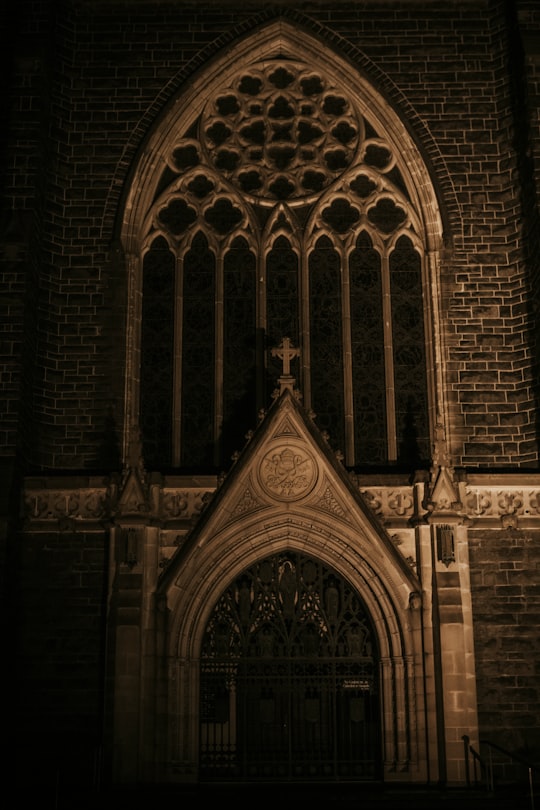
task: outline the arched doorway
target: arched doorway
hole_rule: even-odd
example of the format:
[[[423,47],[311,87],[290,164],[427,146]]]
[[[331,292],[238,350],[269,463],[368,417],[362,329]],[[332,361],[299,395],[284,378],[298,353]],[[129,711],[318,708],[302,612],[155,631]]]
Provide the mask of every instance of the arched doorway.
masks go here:
[[[215,605],[206,626],[201,653],[200,686],[200,741],[199,764],[201,781],[222,780],[272,781],[333,780],[359,781],[379,778],[381,767],[380,722],[377,645],[371,622],[360,596],[337,572],[313,557],[288,550],[253,563],[224,590]]]
[[[154,697],[149,693],[147,706],[157,705],[156,743],[151,752],[157,767],[172,781],[318,781],[426,778],[425,758],[427,710],[432,727],[435,707],[425,704],[426,665],[431,666],[429,638],[423,635],[421,585],[415,572],[391,538],[378,527],[370,509],[292,392],[285,388],[261,423],[230,475],[225,478],[198,522],[163,573],[156,596],[155,640],[163,651]],[[277,459],[282,463],[290,454],[304,462],[284,477],[295,486],[282,488],[275,476]]]

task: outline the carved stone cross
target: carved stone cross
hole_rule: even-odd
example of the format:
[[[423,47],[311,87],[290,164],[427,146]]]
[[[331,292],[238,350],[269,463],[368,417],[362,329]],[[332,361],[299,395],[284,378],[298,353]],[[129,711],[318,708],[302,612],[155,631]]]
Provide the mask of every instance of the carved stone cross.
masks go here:
[[[290,338],[284,337],[279,347],[272,349],[271,353],[273,357],[278,357],[283,363],[283,376],[290,377],[290,361],[294,358],[300,356],[300,350],[294,347],[291,342]]]
[[[277,357],[283,362],[283,371],[278,381],[280,386],[280,394],[287,388],[294,393],[294,387],[295,379],[290,373],[290,363],[293,358],[300,356],[300,350],[292,345],[290,338],[284,337],[281,342],[280,346],[271,350],[272,357]]]

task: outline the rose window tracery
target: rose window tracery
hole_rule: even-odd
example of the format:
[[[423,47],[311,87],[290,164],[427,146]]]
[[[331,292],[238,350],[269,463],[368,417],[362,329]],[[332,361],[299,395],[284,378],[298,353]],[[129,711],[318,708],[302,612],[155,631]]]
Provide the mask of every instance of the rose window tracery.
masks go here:
[[[261,65],[243,74],[232,87],[220,93],[206,105],[201,124],[204,146],[210,163],[244,194],[253,196],[261,201],[287,200],[291,202],[317,194],[326,188],[352,164],[362,137],[363,123],[346,96],[318,74],[306,69],[304,65],[288,61]]]

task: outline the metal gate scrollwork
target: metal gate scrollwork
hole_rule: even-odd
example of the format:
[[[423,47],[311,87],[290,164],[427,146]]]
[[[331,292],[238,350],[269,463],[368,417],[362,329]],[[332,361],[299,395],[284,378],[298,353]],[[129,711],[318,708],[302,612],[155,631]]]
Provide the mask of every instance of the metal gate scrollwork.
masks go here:
[[[338,574],[317,560],[301,554],[289,552],[268,557],[245,570],[220,596],[207,623],[201,653],[200,780],[370,780],[377,777],[380,761],[378,687],[374,634],[365,607],[355,591]]]

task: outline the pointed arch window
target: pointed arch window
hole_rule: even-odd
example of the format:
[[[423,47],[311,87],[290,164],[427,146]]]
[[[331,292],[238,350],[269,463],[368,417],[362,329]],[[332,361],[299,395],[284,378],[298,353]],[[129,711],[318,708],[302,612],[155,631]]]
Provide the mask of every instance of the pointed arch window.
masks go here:
[[[420,463],[429,457],[428,382],[425,356],[430,326],[424,299],[425,239],[411,179],[394,143],[345,86],[339,86],[313,64],[283,57],[253,63],[204,100],[196,116],[179,123],[145,221],[142,298],[140,417],[146,466],[153,469],[215,470],[228,467],[232,454],[243,447],[246,433],[256,425],[258,411],[268,407],[281,369],[271,351],[286,335],[301,352],[291,368],[306,405],[349,467]]]

